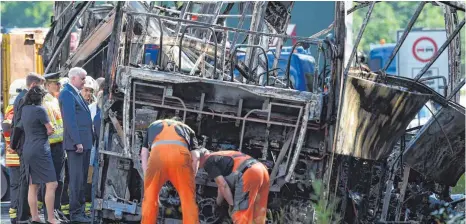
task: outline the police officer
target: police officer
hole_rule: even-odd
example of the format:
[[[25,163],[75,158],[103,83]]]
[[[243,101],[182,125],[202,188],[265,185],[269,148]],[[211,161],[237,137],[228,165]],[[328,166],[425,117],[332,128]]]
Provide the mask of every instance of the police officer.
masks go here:
[[[266,220],[267,205],[269,190],[269,175],[266,167],[261,163],[250,156],[237,151],[223,151],[211,153],[205,149],[201,155],[200,163],[199,167],[204,169],[208,174],[210,178],[214,179],[218,187],[217,204],[220,205],[224,199],[233,207],[233,212],[232,219],[234,224],[247,224],[251,223],[264,224]]]
[[[141,155],[143,171],[145,173],[144,184],[144,197],[142,207],[142,224],[151,224],[156,223],[158,214],[159,191],[166,181],[170,181],[174,186],[180,196],[183,220],[183,224],[194,223],[199,223],[198,208],[195,199],[195,175],[197,172],[199,161],[197,150],[201,149],[196,138],[193,130],[188,126],[182,123],[177,117],[173,119],[157,120],[150,125],[147,130],[147,135],[144,140]]]

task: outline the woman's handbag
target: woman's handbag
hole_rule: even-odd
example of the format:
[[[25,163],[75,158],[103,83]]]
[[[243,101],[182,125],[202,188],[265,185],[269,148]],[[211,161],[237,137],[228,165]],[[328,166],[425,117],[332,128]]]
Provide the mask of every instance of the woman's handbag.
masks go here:
[[[23,145],[24,141],[24,131],[22,127],[19,127],[19,125],[15,125],[12,129],[12,132],[10,138],[10,148],[14,150],[19,154],[21,153],[20,150],[22,150]]]

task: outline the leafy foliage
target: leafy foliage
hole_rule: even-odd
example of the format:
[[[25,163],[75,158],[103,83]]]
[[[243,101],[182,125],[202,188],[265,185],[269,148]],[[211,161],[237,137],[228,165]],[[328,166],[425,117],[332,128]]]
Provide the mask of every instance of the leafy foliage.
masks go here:
[[[456,186],[452,188],[452,194],[466,194],[465,179],[465,174],[463,174],[459,180]],[[466,97],[462,95],[461,97]]]
[[[397,37],[397,31],[405,29],[418,6],[419,2],[403,1],[392,1],[388,2],[380,2],[375,5],[370,19],[359,45],[359,49],[367,52],[369,49],[369,45],[379,43],[380,39],[385,39],[386,43],[396,43]],[[433,5],[429,3],[424,6],[424,7],[420,15],[414,25],[413,29],[425,28],[434,29],[445,29],[444,13],[442,7]],[[353,38],[356,39],[363,21],[369,8],[367,7],[362,9],[356,10],[353,14]],[[465,33],[463,28],[461,34],[462,48],[464,53],[464,37]],[[464,13],[458,11],[459,22],[464,18]]]
[[[338,203],[337,199],[331,197],[329,201],[326,204],[323,196],[323,192],[322,181],[320,180],[315,180],[312,185],[314,189],[317,194],[316,197],[318,200],[316,204],[314,206],[314,211],[315,213],[314,220],[316,224],[318,224],[339,223],[341,220],[340,216],[336,212],[336,207]]]
[[[53,14],[53,10],[54,2],[52,1],[23,2],[17,1],[10,1],[6,2],[4,1],[0,3],[0,8],[1,18],[0,23],[2,27],[7,28],[11,28],[18,27],[16,28],[37,27],[48,27],[50,24],[50,18]]]

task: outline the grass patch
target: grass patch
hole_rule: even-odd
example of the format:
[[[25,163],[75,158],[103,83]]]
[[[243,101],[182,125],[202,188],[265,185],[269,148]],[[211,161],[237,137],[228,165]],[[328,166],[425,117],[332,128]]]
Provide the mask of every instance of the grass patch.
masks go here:
[[[465,182],[465,174],[463,174],[460,178],[455,187],[452,188],[452,194],[464,194],[466,193]]]

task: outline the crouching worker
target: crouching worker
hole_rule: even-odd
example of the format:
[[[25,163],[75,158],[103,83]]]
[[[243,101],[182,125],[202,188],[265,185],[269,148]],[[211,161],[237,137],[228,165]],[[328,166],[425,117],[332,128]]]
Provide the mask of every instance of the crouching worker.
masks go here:
[[[158,120],[150,125],[147,130],[147,135],[143,143],[141,154],[142,166],[144,174],[144,197],[142,205],[142,224],[152,224],[156,223],[159,209],[159,191],[166,181],[170,181],[178,192],[181,202],[183,224],[199,223],[198,212],[198,208],[195,199],[195,176],[197,172],[199,161],[197,150],[201,149],[198,144],[194,131],[176,118],[172,119]]]
[[[201,152],[200,166],[207,172],[209,177],[214,179],[218,186],[217,204],[220,205],[224,199],[233,207],[233,212],[232,219],[234,224],[261,224],[265,223],[266,219],[267,204],[269,191],[269,175],[265,166],[255,159],[250,156],[237,151],[223,151],[211,153],[205,150]]]

